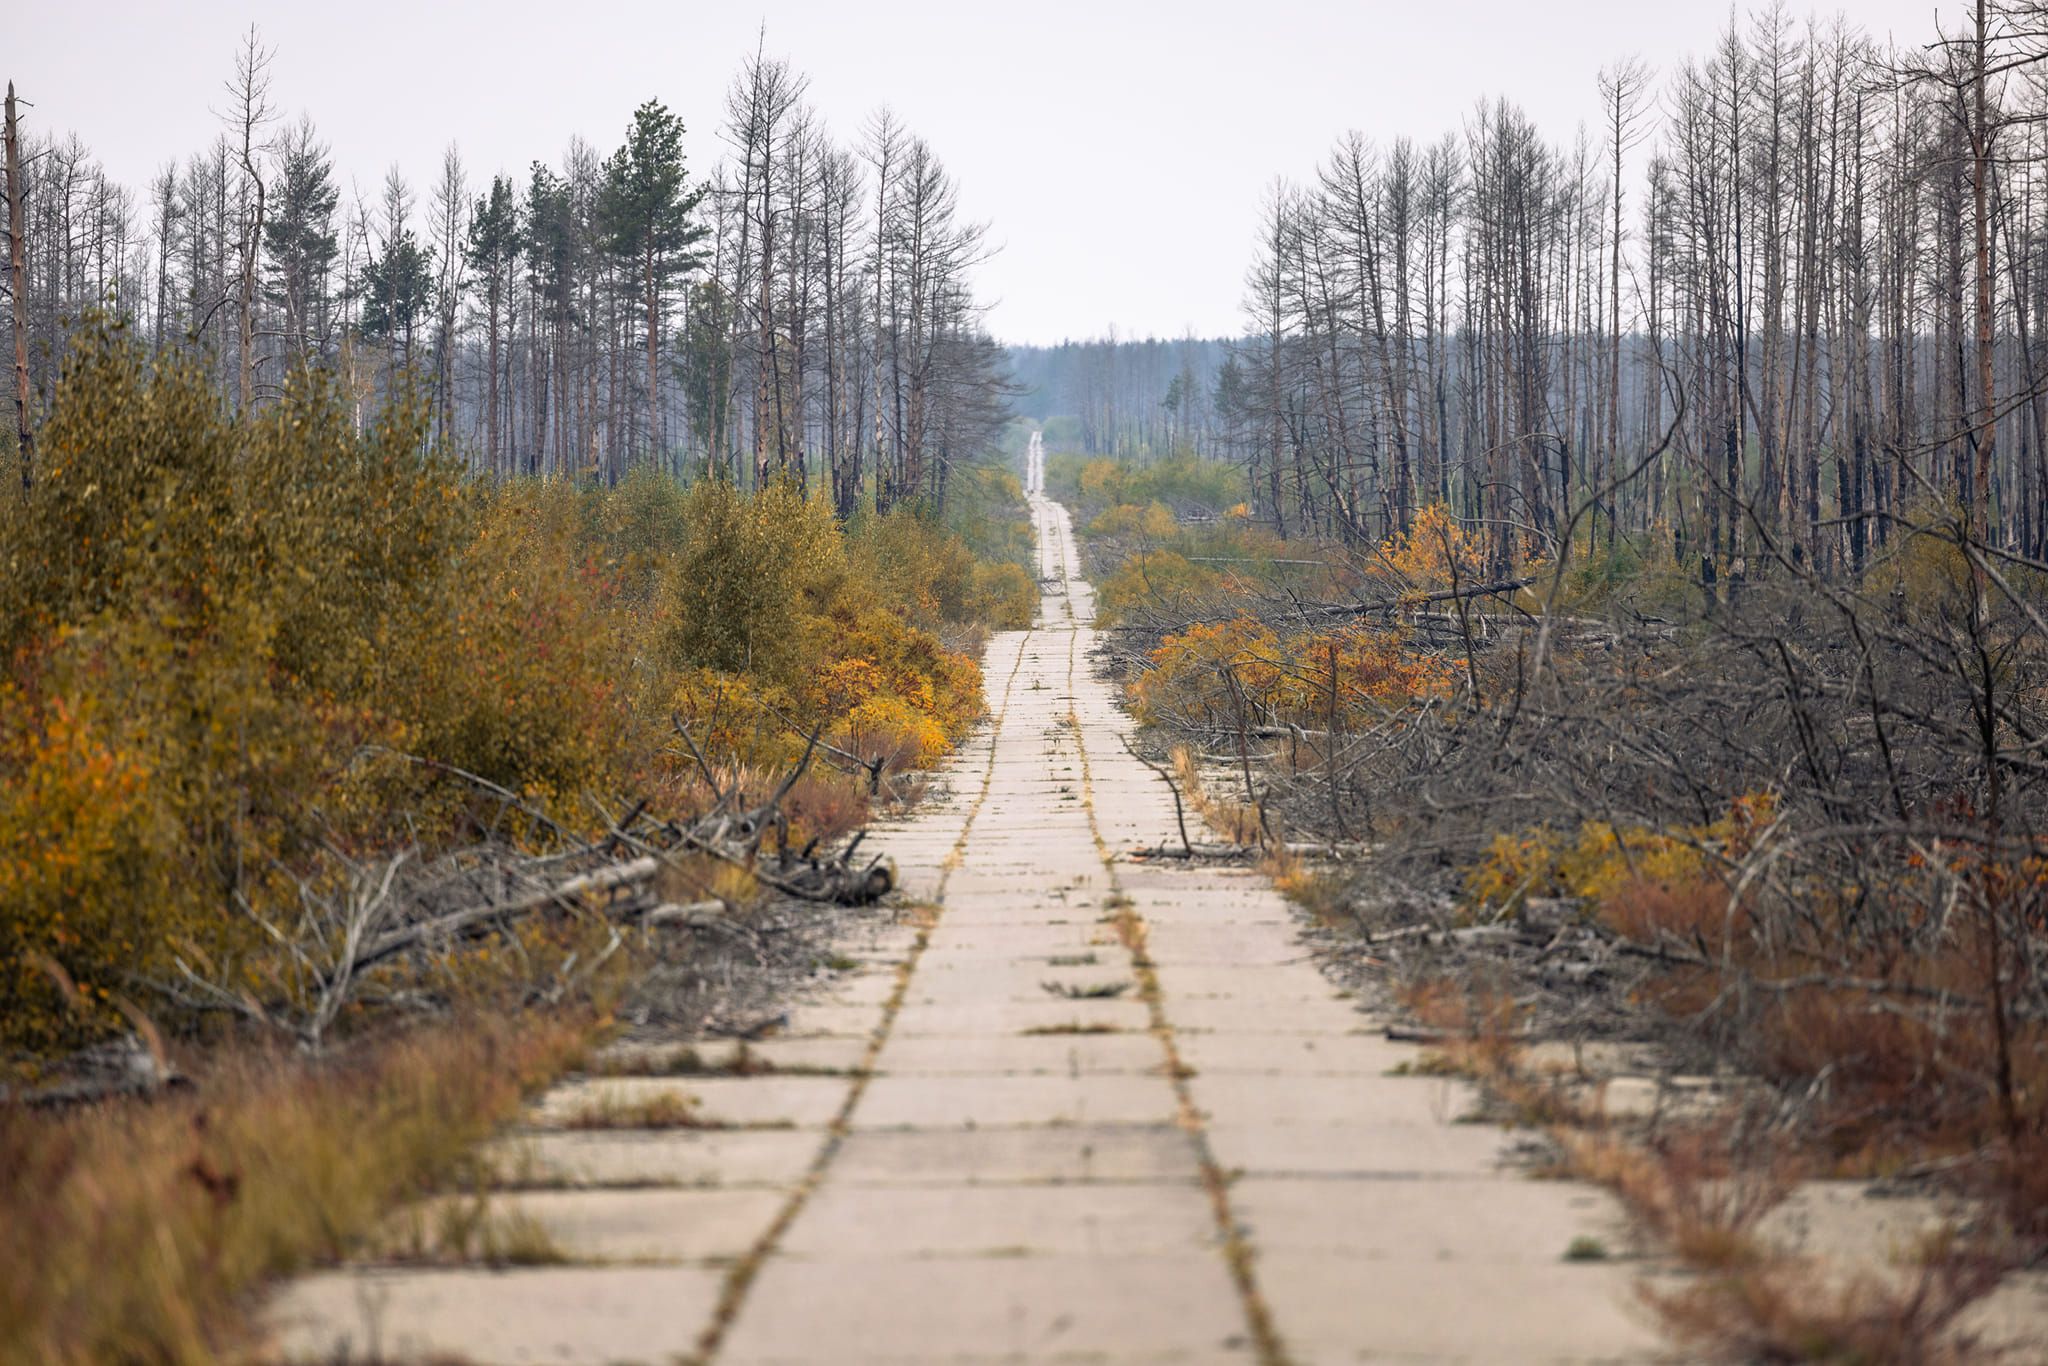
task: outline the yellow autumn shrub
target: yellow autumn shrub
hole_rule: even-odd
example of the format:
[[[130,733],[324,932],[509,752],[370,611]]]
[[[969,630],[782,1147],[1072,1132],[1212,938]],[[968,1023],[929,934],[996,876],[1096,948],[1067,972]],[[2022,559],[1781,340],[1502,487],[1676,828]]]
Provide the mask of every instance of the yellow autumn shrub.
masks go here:
[[[997,629],[1027,628],[1036,609],[1037,591],[1011,542],[992,549],[1011,558],[992,559],[978,553],[962,535],[909,507],[900,506],[882,514],[865,508],[845,530],[849,571],[873,588],[914,624],[934,631],[946,625],[980,624]],[[983,503],[997,503],[1006,493],[971,490]],[[1022,497],[1011,479],[1007,496],[1010,503]]]
[[[650,467],[636,467],[614,487],[576,490],[536,481],[507,489],[523,498],[552,505],[574,501],[576,514],[575,534],[587,566],[621,600],[639,606],[653,601],[666,567],[687,538],[690,495],[681,481]]]
[[[1410,592],[1421,593],[1449,589],[1454,581],[1467,586],[1481,581],[1485,552],[1479,538],[1471,534],[1444,503],[1429,503],[1417,511],[1407,531],[1395,533],[1380,544],[1380,560]]]
[[[1421,699],[1447,696],[1452,689],[1464,661],[1411,647],[1403,630],[1355,623],[1329,631],[1298,633],[1287,638],[1284,648],[1285,667],[1278,671],[1270,697],[1270,705],[1285,718],[1307,726],[1334,719],[1347,726],[1377,721],[1383,712]]]
[[[691,490],[686,507],[687,544],[674,563],[663,603],[671,612],[661,647],[680,675],[669,701],[708,753],[752,764],[789,762],[812,730],[843,749],[913,767],[931,763],[962,735],[980,711],[980,669],[971,657],[945,647],[935,628],[974,619],[976,559],[957,538],[909,511],[865,515],[843,531],[824,501],[782,483],[749,495],[715,482]]]
[[[1117,504],[1125,501],[1124,492],[1129,476],[1128,467],[1121,462],[1103,458],[1086,460],[1078,469],[1076,486],[1082,502],[1086,504]]]
[[[117,326],[90,322],[81,332],[39,441],[36,483],[0,504],[0,970],[0,1058],[75,1044],[117,1023],[106,1003],[175,979],[187,964],[235,990],[274,979],[276,947],[260,926],[293,918],[300,879],[317,875],[326,849],[356,853],[473,839],[503,807],[484,780],[581,829],[603,799],[680,790],[670,715],[680,715],[718,763],[787,764],[811,729],[909,766],[933,763],[980,713],[979,668],[938,633],[1028,621],[1037,594],[1016,558],[1021,520],[1014,507],[990,524],[1002,561],[977,556],[960,530],[905,513],[851,536],[824,502],[783,481],[754,492],[636,472],[613,489],[526,481],[479,487],[429,445],[428,408],[401,395],[366,426],[331,378],[302,372],[245,418],[226,410],[198,358],[149,355]],[[1016,487],[962,473],[961,489],[990,507],[1016,502]]]
[[[868,762],[883,760],[885,768],[915,768],[929,766],[951,749],[953,738],[929,709],[897,696],[877,695],[858,703],[836,722],[827,738],[836,745]]]
[[[1475,911],[1494,912],[1513,910],[1531,898],[1572,898],[1593,907],[1627,887],[1642,884],[1674,888],[1698,882],[1717,860],[1739,857],[1776,812],[1776,798],[1770,793],[1752,793],[1736,798],[1722,817],[1704,824],[1657,829],[1588,820],[1572,833],[1542,827],[1495,835],[1485,857],[1465,874],[1466,897]]]
[[[1210,728],[1236,723],[1240,716],[1240,698],[1254,710],[1242,719],[1253,725],[1266,723],[1263,704],[1279,682],[1280,642],[1275,631],[1247,615],[1216,623],[1198,623],[1165,639],[1151,654],[1152,667],[1131,688],[1134,714],[1145,724],[1181,723]]]
[[[31,984],[20,1008],[0,1011],[0,1041],[38,1049],[79,1042],[117,1021],[103,1005],[119,995],[141,998],[148,984],[176,980],[180,959],[204,967],[215,980],[242,983],[263,943],[253,917],[290,893],[289,866],[348,820],[349,756],[366,741],[390,739],[390,731],[366,708],[276,687],[275,620],[243,603],[223,610],[202,630],[180,630],[162,613],[124,618],[102,613],[84,626],[63,628],[31,656],[18,656],[14,680],[0,697],[0,787],[12,795],[0,814],[0,858],[12,871],[0,899],[0,976],[19,985],[46,955],[74,982],[83,1011]],[[69,924],[93,927],[75,940],[45,934],[57,906]],[[104,786],[105,807],[72,797]]]
[[[702,666],[783,685],[791,682],[816,656],[807,598],[843,568],[844,546],[829,506],[821,498],[809,498],[791,481],[780,481],[749,495],[722,479],[701,481],[687,493],[684,511],[684,541],[667,570],[657,609],[664,623],[663,661],[671,667]]]
[[[1155,501],[1144,505],[1118,504],[1107,508],[1088,525],[1089,535],[1101,537],[1125,537],[1164,540],[1176,535],[1178,524],[1171,511],[1162,503]]]
[[[1114,625],[1128,619],[1133,611],[1149,607],[1171,612],[1184,610],[1219,598],[1224,576],[1208,566],[1195,564],[1177,550],[1153,549],[1131,554],[1122,565],[1102,579],[1097,590],[1097,617],[1104,625]]]
[[[608,609],[599,574],[579,561],[572,531],[529,498],[510,493],[494,499],[450,568],[447,596],[400,648],[406,664],[386,705],[405,726],[417,752],[527,796],[567,820],[580,818],[573,805],[584,793],[617,789],[639,744],[633,728],[648,714],[626,705],[632,675],[615,670],[626,653],[626,612]]]

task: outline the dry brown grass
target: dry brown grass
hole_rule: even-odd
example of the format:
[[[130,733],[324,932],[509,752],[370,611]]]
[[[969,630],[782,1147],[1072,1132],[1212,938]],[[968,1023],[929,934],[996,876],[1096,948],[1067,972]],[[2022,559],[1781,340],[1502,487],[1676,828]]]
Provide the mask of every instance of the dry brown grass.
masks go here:
[[[1925,1263],[1906,1279],[1867,1274],[1843,1280],[1812,1264],[1780,1258],[1702,1279],[1676,1292],[1646,1291],[1645,1296],[1675,1340],[1713,1360],[1748,1363],[1828,1362],[1856,1366],[1960,1366],[1993,1358],[1989,1348],[1958,1325],[1963,1313],[1997,1285],[2009,1266],[1998,1258],[1958,1252]]]
[[[1989,1359],[1982,1345],[1958,1326],[1962,1317],[2012,1270],[2020,1244],[1996,1235],[1947,1237],[1929,1244],[1911,1271],[1846,1275],[1778,1248],[1758,1232],[1764,1218],[1792,1193],[1808,1160],[1791,1135],[1728,1115],[1641,1135],[1613,1126],[1561,1077],[1536,1075],[1522,1064],[1513,1008],[1499,992],[1436,979],[1409,986],[1402,999],[1417,1018],[1448,1033],[1441,1064],[1473,1077],[1520,1119],[1543,1127],[1559,1147],[1563,1174],[1605,1185],[1617,1195],[1642,1229],[1698,1277],[1675,1290],[1645,1282],[1640,1294],[1676,1342],[1707,1360],[1752,1363],[1823,1362],[1939,1366]],[[1842,1039],[1806,1034],[1816,1047],[1840,1046]],[[2007,1181],[2026,1180],[2020,1172],[2001,1164]]]
[[[799,847],[813,838],[827,844],[846,837],[867,824],[870,812],[870,800],[862,781],[838,772],[814,770],[799,778],[785,799],[784,810],[789,819],[791,842]]]
[[[1175,780],[1189,806],[1210,826],[1228,842],[1249,846],[1261,843],[1264,836],[1259,813],[1255,807],[1215,793],[1203,781],[1197,761],[1188,746],[1177,746],[1172,755]]]
[[[234,1351],[254,1292],[267,1280],[353,1251],[389,1210],[461,1171],[474,1144],[515,1111],[526,1096],[571,1064],[593,1031],[589,1016],[495,1016],[361,1043],[340,1057],[316,1062],[278,1049],[222,1049],[197,1070],[195,1091],[153,1102],[115,1101],[57,1116],[0,1107],[0,1361],[210,1363]]]
[[[660,1091],[644,1097],[635,1098],[607,1090],[577,1108],[561,1121],[564,1128],[583,1131],[700,1129],[724,1128],[728,1126],[703,1116],[698,1097],[674,1091]]]
[[[1801,1155],[1821,1174],[1844,1178],[1889,1176],[1938,1161],[1998,1208],[2016,1236],[2048,1246],[2048,1021],[2009,1009],[2002,1024],[1989,1007],[1982,926],[1961,923],[1936,945],[1912,952],[1864,953],[1825,960],[1773,944],[1773,937],[1753,933],[1746,907],[1732,913],[1726,884],[1710,878],[1671,886],[1644,881],[1625,884],[1600,899],[1596,914],[1608,927],[1637,943],[1659,943],[1693,953],[1696,961],[1662,963],[1638,994],[1675,1019],[1705,1018],[1739,995],[1747,1004],[1730,1044],[1741,1067],[1802,1101],[1798,1139]],[[2010,1075],[2010,1109],[1998,1079]]]
[[[452,1196],[411,1206],[393,1224],[386,1240],[367,1249],[367,1256],[391,1264],[431,1266],[484,1266],[496,1268],[566,1264],[574,1260],[539,1220],[525,1210],[495,1208],[488,1193],[479,1192]]]
[[[1521,1083],[1516,1036],[1521,1025],[1520,1014],[1510,995],[1501,987],[1485,982],[1454,982],[1443,977],[1413,981],[1401,987],[1398,996],[1404,1007],[1422,1023],[1445,1034],[1439,1053],[1439,1065],[1503,1086]]]
[[[1911,1271],[1844,1274],[1822,1263],[1787,1253],[1758,1232],[1763,1219],[1791,1194],[1799,1177],[1799,1158],[1783,1135],[1747,1133],[1726,1121],[1667,1132],[1645,1142],[1583,1120],[1549,1125],[1571,1174],[1613,1189],[1640,1226],[1699,1277],[1675,1289],[1644,1281],[1638,1291],[1674,1341],[1707,1360],[1746,1363],[1831,1362],[1870,1366],[1943,1366],[1989,1359],[1981,1343],[1958,1326],[1963,1314],[1997,1286],[2014,1264],[2008,1243],[1953,1237],[1929,1244]],[[1513,1086],[1541,1086],[1524,1078]]]
[[[1722,1272],[1761,1266],[1770,1260],[1769,1250],[1757,1238],[1758,1224],[1790,1194],[1798,1178],[1798,1169],[1779,1143],[1740,1141],[1731,1125],[1717,1124],[1672,1131],[1643,1143],[1589,1123],[1552,1126],[1572,1173],[1610,1187],[1621,1197],[1635,1218],[1693,1269]]]

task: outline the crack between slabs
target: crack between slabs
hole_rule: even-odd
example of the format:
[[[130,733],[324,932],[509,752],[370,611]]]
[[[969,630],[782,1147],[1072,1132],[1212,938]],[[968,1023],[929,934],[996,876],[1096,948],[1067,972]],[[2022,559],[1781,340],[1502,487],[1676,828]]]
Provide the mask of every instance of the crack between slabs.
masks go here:
[[[1146,924],[1124,892],[1115,862],[1097,819],[1088,748],[1076,705],[1080,623],[1068,614],[1067,718],[1080,761],[1083,805],[1099,859],[1107,875],[1118,934],[1130,955],[1141,998],[1147,1005],[1152,1031],[1164,1050],[1166,1075],[1176,1097],[1179,1124],[1193,1142],[1202,1183],[1209,1197],[1226,1264],[1237,1291],[1258,1361],[1264,1366],[1290,1366],[1291,1360],[1257,1283],[1253,1249],[1241,1230],[1230,1203],[1228,1179],[1214,1158],[1166,1010],[1157,972],[1146,948]],[[1060,527],[1062,596],[1071,604],[1072,571],[1068,568],[1067,535]]]

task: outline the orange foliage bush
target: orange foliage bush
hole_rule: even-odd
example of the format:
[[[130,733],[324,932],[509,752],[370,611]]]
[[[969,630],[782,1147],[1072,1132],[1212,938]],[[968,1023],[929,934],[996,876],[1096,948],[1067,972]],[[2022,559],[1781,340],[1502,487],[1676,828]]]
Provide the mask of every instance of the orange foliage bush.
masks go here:
[[[1381,561],[1414,592],[1449,589],[1454,581],[1465,586],[1479,582],[1483,564],[1483,547],[1478,537],[1471,535],[1447,506],[1439,502],[1429,504],[1418,510],[1408,531],[1397,533],[1380,544]]]
[[[1242,724],[1255,728],[1290,723],[1311,727],[1358,725],[1423,698],[1447,696],[1456,682],[1460,661],[1408,648],[1401,633],[1360,625],[1284,637],[1253,618],[1241,616],[1217,624],[1199,623],[1164,640],[1151,656],[1153,667],[1131,689],[1139,719],[1155,724],[1170,720],[1214,729]]]
[[[47,1048],[64,1038],[65,1006],[53,965],[80,986],[79,1002],[96,1019],[112,1020],[111,997],[122,972],[147,956],[141,924],[118,911],[123,898],[148,888],[163,896],[163,859],[171,834],[151,798],[152,767],[147,757],[125,746],[81,706],[59,698],[38,707],[12,685],[0,685],[0,767],[12,780],[0,789],[0,907],[0,1012],[19,1043]]]

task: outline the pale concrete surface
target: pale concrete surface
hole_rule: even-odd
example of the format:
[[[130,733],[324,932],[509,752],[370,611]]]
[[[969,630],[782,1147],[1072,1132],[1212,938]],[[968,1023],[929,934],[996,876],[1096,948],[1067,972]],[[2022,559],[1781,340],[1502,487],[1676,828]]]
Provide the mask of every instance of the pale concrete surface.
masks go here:
[[[482,1360],[684,1360],[728,1297],[714,1359],[729,1363],[1547,1361],[1654,1360],[1659,1341],[1634,1314],[1629,1268],[1562,1260],[1575,1236],[1622,1242],[1614,1204],[1586,1186],[1533,1182],[1500,1164],[1509,1136],[1460,1120],[1473,1106],[1462,1084],[1388,1074],[1420,1051],[1374,1038],[1297,942],[1293,913],[1265,879],[1249,870],[1128,861],[1124,852],[1172,838],[1172,795],[1118,740],[1129,724],[1090,665],[1092,605],[1062,509],[1034,498],[1045,594],[1037,628],[992,638],[984,664],[991,719],[955,755],[932,801],[869,841],[895,858],[909,895],[939,907],[921,948],[907,928],[807,994],[757,1056],[834,1075],[607,1077],[568,1082],[534,1107],[534,1131],[502,1141],[539,1183],[651,1186],[508,1195],[572,1252],[616,1264],[531,1272],[337,1273],[300,1282],[274,1315],[286,1354],[313,1356],[368,1337],[361,1287],[375,1286],[380,1342]],[[549,1132],[583,1105],[691,1096],[707,1120],[752,1127],[650,1134]],[[1133,914],[1144,924],[1150,975],[1134,964],[1119,923]],[[886,1010],[904,961],[913,965],[897,1011]],[[670,1258],[672,1269],[615,1263]]]
[[[833,1181],[843,1184],[972,1186],[984,1184],[1060,1185],[1070,1183],[1191,1181],[1198,1157],[1188,1132],[1174,1125],[1033,1127],[983,1128],[970,1131],[915,1129],[865,1131],[852,1134],[842,1142],[832,1164]]]
[[[1223,1260],[1209,1252],[1165,1257],[998,1256],[909,1259],[858,1257],[824,1260],[776,1257],[764,1268],[719,1361],[739,1365],[826,1362],[839,1366],[961,1366],[966,1363],[1111,1362],[1256,1362]]]
[[[489,1207],[500,1217],[529,1217],[545,1229],[556,1248],[572,1262],[657,1263],[721,1262],[744,1255],[784,1202],[786,1190],[783,1186],[693,1189],[626,1189],[512,1192],[496,1196]]]
[[[494,1141],[486,1151],[493,1170],[509,1183],[532,1186],[613,1187],[791,1186],[812,1166],[825,1139],[819,1130],[643,1130],[598,1132],[535,1131],[511,1134]]]
[[[292,1360],[398,1362],[448,1355],[471,1361],[601,1366],[615,1362],[668,1360],[688,1351],[716,1304],[725,1277],[718,1270],[674,1267],[577,1267],[505,1272],[458,1270],[424,1273],[343,1271],[302,1278],[274,1305],[268,1318],[281,1356]]]

